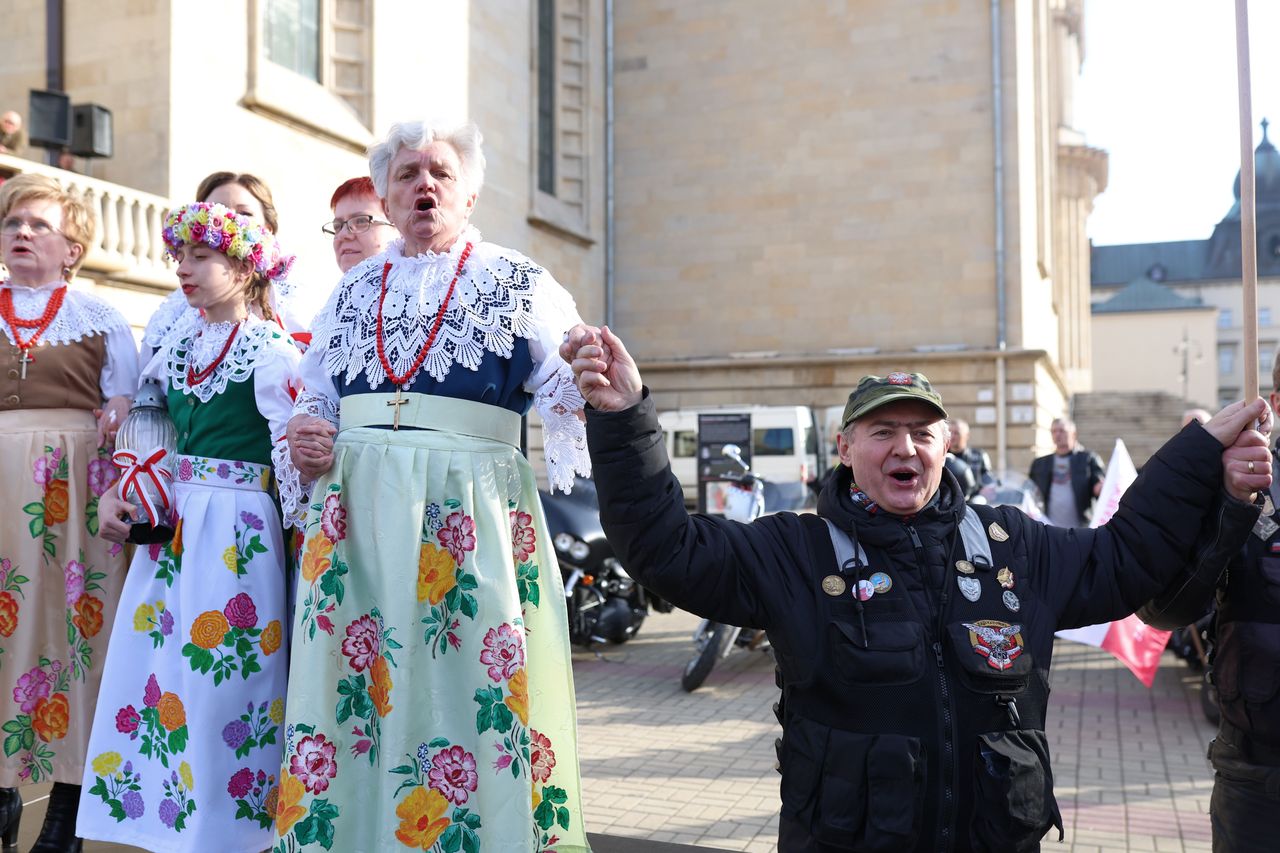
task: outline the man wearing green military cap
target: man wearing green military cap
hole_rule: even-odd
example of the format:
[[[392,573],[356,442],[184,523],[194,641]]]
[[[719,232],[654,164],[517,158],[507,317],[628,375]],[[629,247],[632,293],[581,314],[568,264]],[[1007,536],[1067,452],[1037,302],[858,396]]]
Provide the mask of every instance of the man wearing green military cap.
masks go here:
[[[607,329],[576,325],[560,348],[588,404],[587,434],[605,533],[628,572],[659,595],[709,620],[766,629],[782,674],[781,807],[778,848],[781,853],[852,851],[1033,851],[1061,818],[1054,798],[1045,722],[1054,631],[1121,619],[1160,591],[1187,563],[1224,564],[1247,537],[1260,512],[1253,500],[1272,480],[1265,438],[1251,426],[1269,410],[1261,399],[1230,405],[1204,425],[1190,424],[1151,458],[1108,524],[1093,530],[1067,530],[1036,523],[1013,507],[967,507],[958,483],[943,468],[949,440],[942,400],[922,374],[905,372],[863,378],[848,399],[837,444],[841,461],[820,495],[816,514],[775,513],[746,524],[687,513],[669,465],[656,412],[625,345]]]

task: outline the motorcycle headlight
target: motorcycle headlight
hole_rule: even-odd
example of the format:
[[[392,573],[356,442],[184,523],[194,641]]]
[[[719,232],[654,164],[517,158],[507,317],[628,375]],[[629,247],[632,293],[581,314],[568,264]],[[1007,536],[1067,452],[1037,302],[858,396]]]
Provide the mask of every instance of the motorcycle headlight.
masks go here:
[[[557,551],[564,552],[569,552],[576,540],[570,533],[562,532],[555,535],[553,539],[553,544]]]
[[[589,556],[590,548],[586,543],[580,540],[574,540],[568,549],[569,557],[577,562],[582,562]]]

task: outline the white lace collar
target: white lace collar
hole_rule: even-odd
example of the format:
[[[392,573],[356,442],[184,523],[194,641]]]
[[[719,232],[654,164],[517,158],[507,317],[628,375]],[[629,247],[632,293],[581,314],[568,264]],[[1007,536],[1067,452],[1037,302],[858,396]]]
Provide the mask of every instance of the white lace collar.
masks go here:
[[[161,370],[161,378],[188,395],[194,396],[204,403],[226,390],[228,382],[243,382],[251,378],[255,367],[271,354],[270,340],[280,337],[276,325],[252,315],[243,320],[225,357],[207,378],[192,387],[187,381],[188,367],[194,368],[197,372],[206,368],[217,359],[235,326],[234,322],[210,323],[197,316],[194,322],[186,324],[182,330],[175,329],[168,335],[156,356]]]
[[[443,381],[455,363],[475,371],[487,350],[503,358],[512,356],[515,337],[532,337],[536,331],[532,309],[535,289],[545,270],[520,253],[482,241],[480,233],[469,225],[448,252],[404,256],[402,239],[393,243],[383,254],[368,259],[348,272],[313,325],[314,341],[325,345],[324,364],[328,373],[351,383],[362,374],[373,388],[387,380],[377,352],[377,316],[384,267],[389,264],[383,308],[384,349],[393,371],[399,375],[408,371],[424,347],[467,243],[473,247],[460,275],[437,336],[421,369],[438,381]]]
[[[54,345],[69,344],[94,335],[104,335],[110,331],[130,332],[128,322],[120,312],[98,296],[69,288],[62,304],[47,330],[40,335],[39,342]],[[61,280],[36,287],[28,287],[5,281],[0,286],[12,292],[14,309],[18,317],[25,319],[39,318],[46,308],[50,297],[56,289],[65,285]],[[9,342],[16,345],[13,333],[8,324],[0,319],[0,326]],[[24,341],[29,338],[31,330],[23,329],[21,336]]]

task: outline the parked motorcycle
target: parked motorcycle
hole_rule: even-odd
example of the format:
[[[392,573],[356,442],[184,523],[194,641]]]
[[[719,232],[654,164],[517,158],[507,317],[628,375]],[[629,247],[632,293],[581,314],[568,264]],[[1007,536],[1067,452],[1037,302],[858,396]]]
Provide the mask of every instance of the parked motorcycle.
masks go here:
[[[767,651],[770,646],[765,630],[732,626],[703,619],[694,634],[695,655],[685,666],[681,679],[682,688],[687,692],[695,691],[706,679],[718,660],[726,656],[734,648]],[[723,515],[733,520],[748,522],[763,515],[765,507],[764,497],[765,481],[753,473],[741,456],[741,450],[736,444],[726,444],[721,453],[734,462],[743,470],[737,481],[732,481],[723,495]]]
[[[620,644],[635,636],[651,607],[658,612],[670,612],[672,605],[644,588],[627,573],[605,537],[599,518],[598,500],[593,481],[578,478],[571,494],[539,492],[559,564],[566,602],[571,643],[584,647],[600,644]]]

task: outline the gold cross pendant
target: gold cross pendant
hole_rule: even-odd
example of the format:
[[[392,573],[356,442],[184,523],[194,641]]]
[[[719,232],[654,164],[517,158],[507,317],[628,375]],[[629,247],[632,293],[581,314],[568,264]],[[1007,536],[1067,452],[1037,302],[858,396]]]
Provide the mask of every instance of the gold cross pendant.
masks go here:
[[[400,407],[409,402],[408,400],[402,398],[402,389],[397,386],[395,400],[387,401],[386,406],[395,407],[394,412],[393,429],[398,431],[400,423],[400,415],[401,411]]]
[[[27,365],[33,363],[34,359],[30,355],[28,351],[24,349],[21,353],[20,364],[20,379],[25,380],[27,377]]]

